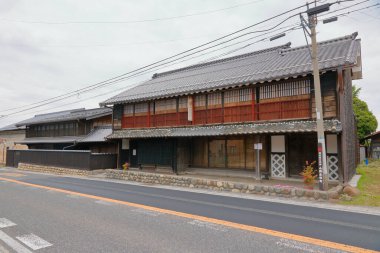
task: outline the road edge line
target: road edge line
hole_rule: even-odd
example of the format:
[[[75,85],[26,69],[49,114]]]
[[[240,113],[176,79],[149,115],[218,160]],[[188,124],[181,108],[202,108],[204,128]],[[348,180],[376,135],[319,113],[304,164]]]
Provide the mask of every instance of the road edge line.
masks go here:
[[[113,203],[149,210],[180,217],[208,222],[233,228],[282,238],[284,238],[301,242],[329,248],[355,253],[373,253],[378,252],[372,250],[349,245],[328,241],[284,232],[242,224],[213,218],[181,212],[140,204],[119,200],[88,194],[73,191],[52,187],[42,185],[34,184],[12,179],[4,178],[0,177],[0,180],[11,182],[22,185],[34,187],[42,189],[50,190],[58,192],[80,196],[92,199],[101,200]]]

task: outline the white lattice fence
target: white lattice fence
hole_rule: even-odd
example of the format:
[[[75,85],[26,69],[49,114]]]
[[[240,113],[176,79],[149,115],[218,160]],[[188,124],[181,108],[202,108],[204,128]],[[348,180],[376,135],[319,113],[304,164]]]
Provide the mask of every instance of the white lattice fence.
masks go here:
[[[285,156],[285,154],[271,154],[271,176],[274,177],[285,177],[286,175]]]
[[[336,155],[328,155],[327,158],[327,165],[329,172],[329,180],[339,180],[339,175],[338,156]]]

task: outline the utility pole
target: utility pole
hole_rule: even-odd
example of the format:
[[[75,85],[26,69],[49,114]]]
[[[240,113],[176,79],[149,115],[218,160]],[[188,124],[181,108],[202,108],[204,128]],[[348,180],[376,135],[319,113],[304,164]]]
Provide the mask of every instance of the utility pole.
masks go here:
[[[316,115],[317,130],[318,142],[318,151],[319,183],[319,187],[321,190],[328,191],[328,178],[327,161],[325,139],[324,131],[323,112],[322,103],[321,88],[319,71],[317,46],[316,31],[317,18],[316,14],[309,16],[309,22],[310,34],[312,45],[312,50],[311,54],[313,69],[314,87],[315,93]]]

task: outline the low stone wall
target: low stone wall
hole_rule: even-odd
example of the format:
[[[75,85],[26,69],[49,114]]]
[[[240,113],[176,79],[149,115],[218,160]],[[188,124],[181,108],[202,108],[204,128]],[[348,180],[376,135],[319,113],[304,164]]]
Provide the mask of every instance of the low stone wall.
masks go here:
[[[261,184],[253,184],[239,183],[227,181],[222,181],[189,177],[185,176],[169,175],[151,173],[135,171],[125,171],[110,169],[106,170],[106,178],[115,179],[139,182],[144,183],[168,185],[174,186],[205,189],[220,191],[227,191],[239,193],[256,194],[270,196],[275,196],[309,200],[326,201],[330,199],[338,199],[343,187],[339,186],[333,188],[326,192],[317,190],[310,190],[288,186],[272,186]]]
[[[86,176],[93,175],[99,173],[99,171],[93,171],[76,169],[68,168],[55,167],[51,166],[39,165],[23,163],[19,163],[18,168],[20,170],[30,171],[44,173],[48,173],[60,175],[69,175]]]

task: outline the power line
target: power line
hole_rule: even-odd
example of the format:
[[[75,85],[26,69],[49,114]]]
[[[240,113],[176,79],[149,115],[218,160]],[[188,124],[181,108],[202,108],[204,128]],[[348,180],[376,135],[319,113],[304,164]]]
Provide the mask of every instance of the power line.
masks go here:
[[[243,28],[236,31],[220,37],[192,48],[163,59],[128,72],[114,77],[101,82],[96,83],[77,90],[73,91],[54,97],[37,102],[24,106],[11,108],[3,110],[3,112],[7,111],[11,111],[16,109],[23,108],[27,106],[38,105],[31,108],[29,109],[33,109],[37,107],[45,105],[46,104],[39,105],[39,104],[47,102],[64,97],[70,96],[78,94],[83,91],[86,91],[95,87],[98,87],[116,79],[119,79],[125,76],[139,71],[166,61],[176,57],[187,53],[211,44],[229,37],[247,30],[251,28],[277,18],[284,15],[304,7],[304,5],[301,5],[294,8],[276,15],[264,20]],[[4,115],[0,117],[6,117]]]
[[[155,71],[165,68],[169,66],[175,65],[182,62],[205,55],[205,54],[214,52],[222,49],[227,47],[223,47],[223,48],[211,51],[201,55],[180,61],[180,62],[173,63],[169,65],[166,65],[171,62],[169,62],[153,67],[149,69],[140,71],[129,76],[125,77],[124,76],[122,80],[115,80],[106,84],[107,86],[113,84],[129,79],[145,74],[150,71],[148,70]],[[47,103],[37,106],[23,110],[6,115],[5,116],[7,117],[16,114],[34,109],[43,106],[50,104],[51,104],[51,102],[47,102]],[[269,39],[269,37],[268,37],[246,45],[244,48],[262,41],[265,39]],[[69,97],[65,97],[59,99],[55,101],[53,101],[54,103],[65,99]],[[251,39],[256,38],[265,35],[265,34],[263,34],[250,38]],[[119,90],[125,90],[129,87],[124,87]],[[97,95],[94,97],[98,97],[104,95],[105,94],[100,94],[102,95]],[[156,68],[162,65],[164,65],[164,67],[158,68]],[[267,32],[266,34],[268,34],[272,33],[274,32]],[[235,43],[231,45],[239,44],[240,43]],[[114,91],[109,92],[113,94]],[[89,91],[88,89],[87,92]]]
[[[0,21],[8,22],[21,23],[33,24],[56,25],[79,24],[125,24],[142,23],[149,22],[164,21],[185,18],[209,14],[220,12],[236,8],[253,4],[263,1],[264,0],[258,0],[245,3],[235,5],[219,9],[204,11],[199,12],[195,13],[176,16],[159,18],[154,18],[138,20],[122,21],[40,21],[24,20],[4,19],[0,19]]]
[[[231,36],[245,30],[281,16],[303,7],[303,5],[297,7],[262,21],[239,30],[216,39],[198,46],[182,52],[164,59],[142,67],[126,73],[92,85],[55,97],[41,101],[28,105],[36,105],[36,106],[5,115],[1,116],[0,117],[6,117],[22,112],[27,111],[66,99],[70,97],[103,87],[135,77],[135,76],[162,65],[167,65],[167,64],[197,53],[229,42],[249,34],[268,31],[273,29],[277,27],[291,18],[299,15],[299,13],[290,16],[286,18],[276,25],[268,29],[257,31],[249,32],[238,36],[228,40],[192,53],[178,58],[174,60],[168,62],[162,63],[165,61],[195,50],[202,47]],[[15,110],[15,108],[4,110],[5,111]],[[25,107],[27,106],[17,107],[16,109]],[[338,1],[334,3],[345,2],[343,1]],[[133,74],[134,75],[125,76],[129,74]],[[158,63],[162,64],[157,65]],[[147,67],[151,67],[147,69]]]
[[[121,88],[104,93],[93,96],[73,102],[61,105],[54,107],[48,108],[48,110],[59,108],[63,107],[64,106],[72,105],[76,103],[86,101],[95,98],[100,97],[117,92],[122,91],[120,90],[125,90],[129,87],[121,87]],[[219,58],[231,53],[236,52],[254,44],[268,40],[272,35],[267,37],[248,44],[244,46],[233,50],[233,52],[231,51],[222,54],[217,56]],[[34,111],[34,113],[38,112],[42,112],[46,110],[47,109],[43,109],[43,110]],[[168,66],[166,66],[154,70],[154,71],[162,69],[168,67]],[[132,77],[134,77],[142,75],[146,73],[141,73],[139,74]],[[290,31],[295,30],[297,29],[290,28],[292,29],[287,29]],[[200,57],[198,56],[194,57],[190,58],[192,59],[193,58]],[[168,65],[171,66],[176,64],[172,64]],[[184,60],[180,62],[187,61],[185,60]],[[23,115],[27,115],[25,114],[20,114]],[[212,52],[207,52],[210,53]],[[189,60],[191,59],[186,59]]]
[[[89,97],[81,100],[70,103],[69,103],[62,105],[56,107],[48,108],[48,110],[57,108],[61,108],[63,106],[72,105],[76,103],[89,100],[94,98],[103,96],[117,92],[128,89],[126,88],[128,87],[121,87],[121,88],[108,92]],[[254,42],[225,53],[224,53],[220,55],[216,56],[217,58],[225,56],[231,53],[236,52],[245,48],[253,44],[264,41],[268,39],[273,36],[272,34],[270,37],[264,38]],[[380,4],[376,4],[362,8],[358,9],[356,9],[346,13],[340,14],[338,15],[344,15],[348,14],[365,9],[368,9],[372,7],[372,8],[377,6]],[[299,26],[295,26],[293,27],[281,32],[289,31],[293,31],[299,29]],[[218,50],[214,50],[201,55],[200,55],[181,61],[181,62],[195,58],[212,52],[217,51]],[[286,28],[290,27],[292,25],[290,25],[274,30],[277,31]],[[145,73],[141,73],[129,77],[135,77],[141,75]],[[251,38],[250,39],[259,37],[265,35],[263,34],[259,35]],[[273,31],[272,32],[268,32],[265,34],[269,34],[275,32]],[[233,44],[233,45],[240,44],[240,42],[238,42]],[[168,67],[169,66],[166,66],[164,67],[158,68],[160,69]],[[173,65],[178,64],[178,63],[168,65],[170,66]],[[36,111],[38,112],[46,110],[45,108],[44,110]],[[228,47],[227,45],[226,47],[220,48],[222,49]],[[247,40],[243,40],[245,41],[249,40],[248,38]],[[129,79],[131,78],[126,78]]]

